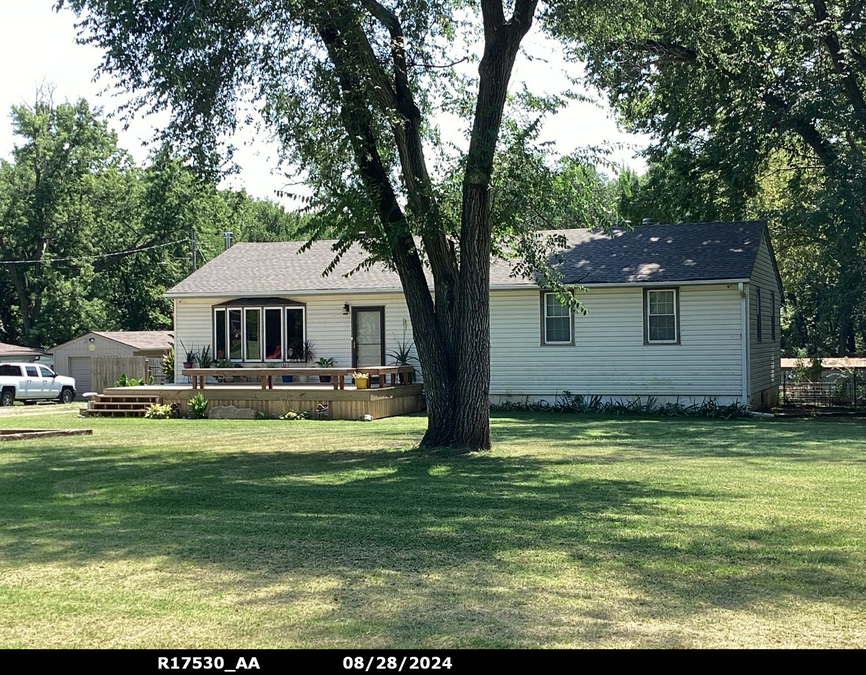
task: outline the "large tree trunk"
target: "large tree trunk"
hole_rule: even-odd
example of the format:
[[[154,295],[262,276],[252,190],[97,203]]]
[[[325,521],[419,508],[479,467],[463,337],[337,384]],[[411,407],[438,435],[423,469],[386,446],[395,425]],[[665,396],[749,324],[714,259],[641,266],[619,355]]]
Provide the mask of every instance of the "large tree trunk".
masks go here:
[[[454,430],[457,445],[473,449],[489,449],[491,444],[489,426],[490,356],[490,314],[489,291],[491,239],[492,233],[490,191],[496,145],[499,135],[510,76],[521,41],[531,26],[536,1],[516,1],[513,16],[506,21],[499,0],[482,1],[485,35],[485,50],[479,68],[479,89],[463,187],[461,227],[461,250],[459,290],[457,305],[457,354],[459,365],[457,373]]]
[[[486,48],[479,68],[480,84],[464,182],[458,267],[455,251],[445,237],[431,192],[420,134],[420,112],[412,100],[402,47],[402,30],[396,16],[374,0],[364,0],[367,7],[392,35],[393,80],[370,56],[369,42],[348,11],[322,14],[317,28],[338,75],[343,102],[343,119],[368,196],[375,204],[402,284],[413,328],[413,334],[424,376],[429,426],[420,446],[427,448],[449,447],[470,450],[490,449],[489,414],[490,362],[489,278],[491,245],[490,188],[496,144],[500,129],[510,76],[521,41],[531,25],[537,0],[516,0],[513,16],[506,20],[500,0],[482,0]],[[377,83],[375,99],[382,110],[401,119],[392,125],[409,200],[408,207],[423,220],[421,235],[434,279],[435,303],[431,295],[419,254],[404,213],[379,152],[370,101],[364,98],[364,82],[359,75],[358,65],[363,65],[365,77]]]

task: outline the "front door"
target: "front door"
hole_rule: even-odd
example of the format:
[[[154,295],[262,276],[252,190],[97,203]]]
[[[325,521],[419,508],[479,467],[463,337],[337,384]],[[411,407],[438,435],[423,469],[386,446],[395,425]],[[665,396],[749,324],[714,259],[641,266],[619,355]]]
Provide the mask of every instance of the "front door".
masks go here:
[[[359,307],[352,309],[352,331],[353,335],[352,352],[353,368],[385,365],[384,332],[384,307]]]

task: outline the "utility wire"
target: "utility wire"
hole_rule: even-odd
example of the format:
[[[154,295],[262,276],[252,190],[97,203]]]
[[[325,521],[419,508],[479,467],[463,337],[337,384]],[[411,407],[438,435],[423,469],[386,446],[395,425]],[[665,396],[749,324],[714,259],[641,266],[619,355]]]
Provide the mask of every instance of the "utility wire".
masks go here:
[[[0,264],[20,264],[47,263],[71,261],[80,261],[93,260],[135,253],[174,245],[180,243],[186,243],[188,239],[181,239],[170,242],[152,245],[151,246],[91,256],[72,257],[62,258],[46,258],[39,260],[0,260]]]

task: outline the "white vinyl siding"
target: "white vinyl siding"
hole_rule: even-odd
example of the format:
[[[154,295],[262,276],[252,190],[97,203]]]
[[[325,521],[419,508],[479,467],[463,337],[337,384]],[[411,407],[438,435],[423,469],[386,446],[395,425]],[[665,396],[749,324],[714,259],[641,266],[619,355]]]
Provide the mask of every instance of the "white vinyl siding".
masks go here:
[[[776,302],[774,307],[768,309],[766,297],[772,291],[781,299],[781,293],[773,267],[765,237],[759,246],[751,279],[751,287],[749,295],[750,341],[749,352],[750,380],[749,394],[753,394],[781,385],[780,354],[780,340],[766,339],[772,336],[770,325],[779,326],[780,302]],[[756,305],[755,293],[757,289],[761,289],[762,303],[761,312]],[[772,317],[767,310],[772,309]]]
[[[755,321],[756,341],[759,343],[763,341],[763,327],[764,321],[763,306],[760,287],[756,287],[754,290],[755,314],[756,313]]]
[[[553,349],[541,343],[538,333],[544,321],[544,301],[537,289],[491,291],[491,395],[496,400],[511,396],[515,401],[533,397],[552,399],[566,389],[574,393],[629,398],[636,396],[681,397],[682,403],[714,396],[719,402],[741,398],[741,303],[737,284],[681,285],[678,290],[679,344],[645,345],[645,304],[643,287],[592,288],[580,297],[590,313],[573,317],[572,344]],[[344,314],[344,306],[385,306],[385,348],[387,353],[404,339],[413,341],[406,306],[401,293],[337,294],[329,295],[290,295],[286,297],[306,305],[307,339],[314,343],[315,357],[335,357],[338,366],[351,367],[351,313]],[[199,349],[213,340],[212,307],[233,298],[175,299],[176,338],[188,347]]]
[[[775,291],[770,291],[770,313],[769,317],[770,323],[770,330],[771,340],[776,341],[776,295]]]
[[[542,397],[552,402],[555,395],[565,390],[573,393],[620,397],[648,396],[693,397],[699,402],[705,397],[715,397],[720,400],[741,398],[741,307],[737,284],[688,285],[679,287],[680,343],[660,347],[645,344],[643,287],[591,288],[579,297],[589,314],[574,317],[574,345],[553,350],[537,344],[537,323],[527,319],[540,311],[537,291],[491,291],[491,394],[495,400],[512,395],[516,401],[528,397]]]

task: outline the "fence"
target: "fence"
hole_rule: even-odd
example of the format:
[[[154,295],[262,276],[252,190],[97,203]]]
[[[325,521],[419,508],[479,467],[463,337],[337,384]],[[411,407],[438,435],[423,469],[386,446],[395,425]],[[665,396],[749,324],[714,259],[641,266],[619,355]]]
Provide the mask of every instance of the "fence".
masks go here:
[[[812,379],[797,378],[796,369],[787,369],[783,367],[780,403],[784,407],[815,409],[857,409],[866,408],[866,368],[858,366],[854,367],[830,368],[826,367],[811,373]]]
[[[150,373],[149,363],[147,357],[125,356],[103,356],[91,358],[91,387],[93,391],[102,392],[105,388],[110,387],[124,374],[129,378],[143,379],[149,377]]]

